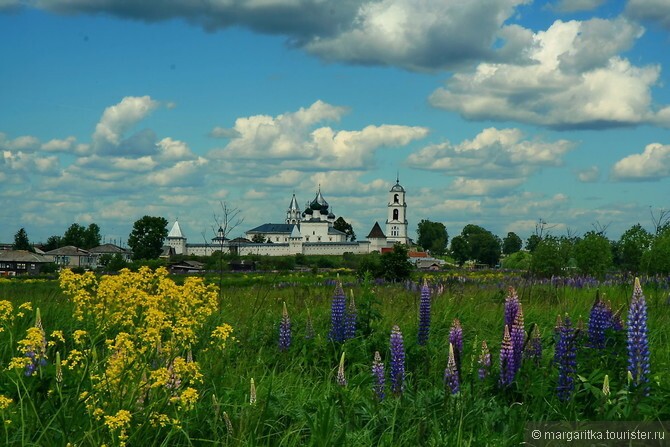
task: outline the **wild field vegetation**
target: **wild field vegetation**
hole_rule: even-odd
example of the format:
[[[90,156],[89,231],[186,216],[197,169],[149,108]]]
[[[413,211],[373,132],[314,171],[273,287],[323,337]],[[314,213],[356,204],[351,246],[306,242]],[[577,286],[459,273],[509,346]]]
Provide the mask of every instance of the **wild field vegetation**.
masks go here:
[[[533,282],[499,273],[421,278],[398,284],[340,278],[312,275],[281,277],[255,285],[226,282],[222,291],[199,278],[180,278],[178,285],[163,269],[143,269],[114,276],[77,275],[67,271],[57,280],[0,281],[0,413],[3,423],[0,442],[7,445],[143,445],[518,445],[527,421],[628,420],[668,420],[670,416],[670,310],[667,278],[640,278],[644,299],[633,298],[633,278]],[[632,327],[637,335],[632,344],[627,340]],[[490,364],[481,343],[486,341]],[[592,310],[598,293],[600,306]]]

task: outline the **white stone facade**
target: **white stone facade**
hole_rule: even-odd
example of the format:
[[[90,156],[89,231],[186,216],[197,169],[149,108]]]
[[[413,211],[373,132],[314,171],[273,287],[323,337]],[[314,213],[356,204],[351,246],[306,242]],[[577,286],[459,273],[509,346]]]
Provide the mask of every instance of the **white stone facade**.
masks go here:
[[[176,220],[168,235],[166,244],[172,248],[175,254],[206,256],[218,251],[235,252],[241,255],[285,256],[298,254],[311,255],[340,255],[347,253],[363,254],[381,250],[398,242],[408,245],[407,228],[407,205],[405,201],[405,191],[398,181],[389,191],[388,216],[386,223],[386,235],[382,231],[377,222],[368,236],[368,240],[356,241],[346,241],[346,234],[333,228],[336,217],[323,197],[319,188],[314,200],[306,204],[305,211],[301,212],[294,193],[286,214],[285,222],[280,224],[267,223],[245,232],[246,240],[225,240],[221,244],[223,233],[221,229],[211,244],[188,244],[185,236]]]

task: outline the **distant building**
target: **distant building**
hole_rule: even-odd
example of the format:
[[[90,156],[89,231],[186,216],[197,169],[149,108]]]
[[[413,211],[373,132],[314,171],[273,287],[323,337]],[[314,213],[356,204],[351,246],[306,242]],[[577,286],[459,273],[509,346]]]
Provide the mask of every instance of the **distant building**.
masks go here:
[[[25,274],[34,275],[39,274],[43,266],[52,262],[41,254],[31,252],[24,250],[0,250],[0,276],[13,276]]]
[[[95,265],[96,256],[92,253],[90,251],[81,249],[74,246],[65,246],[44,253],[45,258],[56,264],[60,267],[73,267],[94,268],[96,264]]]
[[[319,188],[313,200],[307,203],[304,211],[301,211],[294,193],[291,199],[283,223],[265,223],[246,231],[245,238],[238,238],[232,241],[224,238],[224,231],[220,228],[216,237],[212,239],[211,243],[189,244],[177,220],[173,225],[166,240],[167,248],[175,254],[208,256],[217,251],[235,252],[241,255],[268,255],[272,256],[301,254],[308,255],[341,255],[348,252],[361,253],[379,252],[386,247],[391,247],[396,243],[409,244],[410,240],[407,236],[407,205],[405,199],[406,192],[397,179],[395,184],[389,192],[389,199],[385,235],[377,221],[368,235],[368,240],[356,241],[348,241],[345,233],[334,228],[336,217]]]

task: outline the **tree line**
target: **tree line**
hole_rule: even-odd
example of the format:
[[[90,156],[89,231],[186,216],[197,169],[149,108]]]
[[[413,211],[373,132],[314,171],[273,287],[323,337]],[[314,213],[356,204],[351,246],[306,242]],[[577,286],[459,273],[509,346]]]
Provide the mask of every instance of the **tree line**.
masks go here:
[[[546,223],[540,220],[535,233],[529,236],[525,242],[515,232],[510,232],[502,239],[483,227],[472,224],[466,225],[458,236],[452,237],[450,245],[447,229],[443,223],[423,219],[418,226],[418,246],[438,256],[450,256],[460,267],[469,262],[493,267],[500,266],[507,268],[526,270],[536,276],[546,277],[576,273],[595,276],[602,276],[613,270],[641,274],[670,274],[670,215],[662,214],[660,219],[654,220],[654,231],[650,232],[637,223],[625,231],[618,240],[609,240],[606,235],[606,228],[596,228],[580,237],[569,232],[561,236],[553,235],[547,230]]]

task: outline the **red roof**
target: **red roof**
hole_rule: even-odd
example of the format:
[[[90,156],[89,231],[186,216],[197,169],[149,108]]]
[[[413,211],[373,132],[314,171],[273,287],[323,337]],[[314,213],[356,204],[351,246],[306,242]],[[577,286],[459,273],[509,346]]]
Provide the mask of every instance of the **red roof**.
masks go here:
[[[428,254],[426,252],[410,251],[409,250],[408,255],[411,258],[427,258],[428,256]]]

